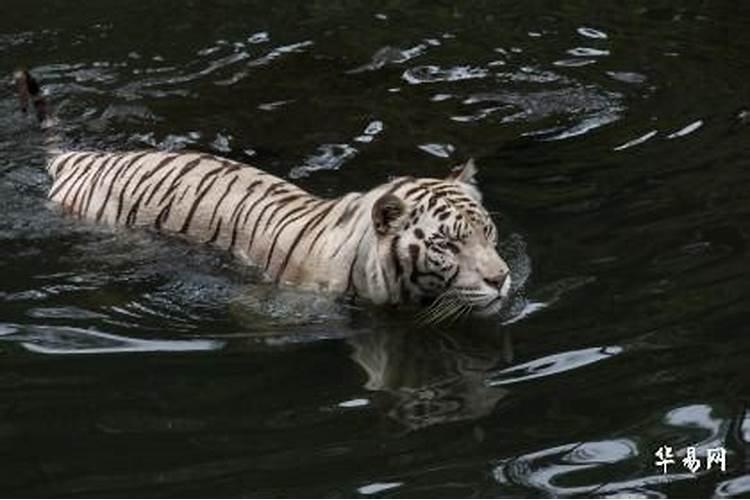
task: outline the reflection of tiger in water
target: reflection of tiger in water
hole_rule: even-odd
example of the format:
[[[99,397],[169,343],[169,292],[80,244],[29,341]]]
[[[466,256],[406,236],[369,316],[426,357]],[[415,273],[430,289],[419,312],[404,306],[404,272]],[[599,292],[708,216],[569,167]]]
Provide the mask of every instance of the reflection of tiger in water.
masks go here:
[[[472,310],[481,316],[497,312],[510,287],[509,268],[496,251],[497,232],[474,184],[475,167],[471,161],[445,179],[400,177],[364,193],[350,193],[335,199],[319,198],[286,181],[249,166],[207,154],[141,151],[125,153],[70,152],[57,155],[47,166],[54,181],[48,196],[68,213],[90,220],[116,225],[151,227],[163,232],[182,235],[194,241],[212,243],[257,266],[273,281],[353,296],[379,304],[435,301],[426,319],[436,321]]]
[[[352,358],[364,371],[367,377],[365,388],[376,393],[373,398],[377,407],[395,421],[411,430],[452,422],[477,419],[490,413],[509,392],[503,388],[490,386],[487,381],[493,371],[504,364],[513,353],[509,337],[500,339],[497,335],[482,336],[474,335],[450,335],[443,332],[428,336],[392,329],[351,337],[348,341],[352,347]]]

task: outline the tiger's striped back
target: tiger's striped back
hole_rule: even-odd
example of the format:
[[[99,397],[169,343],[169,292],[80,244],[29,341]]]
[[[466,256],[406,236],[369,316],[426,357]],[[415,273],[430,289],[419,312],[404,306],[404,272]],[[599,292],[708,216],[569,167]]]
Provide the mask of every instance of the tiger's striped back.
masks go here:
[[[269,233],[279,237],[286,227],[318,208],[324,201],[277,177],[243,164],[201,153],[174,153],[155,151],[138,151],[129,153],[78,152],[61,154],[49,163],[48,169],[54,180],[49,193],[49,198],[60,204],[65,212],[94,222],[138,227],[149,226],[161,231],[183,235],[192,240],[215,244],[241,257],[257,263],[268,251],[267,245],[258,243],[267,241]]]

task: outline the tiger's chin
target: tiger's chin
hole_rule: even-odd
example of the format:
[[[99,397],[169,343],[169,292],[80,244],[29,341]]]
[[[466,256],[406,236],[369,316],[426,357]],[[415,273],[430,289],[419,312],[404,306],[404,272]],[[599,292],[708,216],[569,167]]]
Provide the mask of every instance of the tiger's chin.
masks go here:
[[[472,309],[473,316],[483,318],[494,316],[499,314],[507,302],[508,297],[510,293],[511,283],[510,277],[504,281],[504,282],[499,291],[482,303],[479,304]]]
[[[487,318],[498,315],[503,308],[506,302],[506,297],[499,295],[498,296],[486,303],[486,305],[474,307],[471,312],[473,317],[482,318]]]

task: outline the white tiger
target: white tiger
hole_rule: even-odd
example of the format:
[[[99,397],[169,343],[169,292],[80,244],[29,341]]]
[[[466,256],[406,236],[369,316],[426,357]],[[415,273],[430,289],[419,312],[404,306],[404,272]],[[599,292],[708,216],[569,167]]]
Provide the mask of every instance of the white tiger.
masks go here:
[[[347,295],[379,304],[430,304],[422,319],[434,322],[472,312],[481,316],[497,313],[511,287],[509,267],[497,252],[497,228],[483,206],[475,181],[476,167],[471,160],[444,179],[401,177],[362,193],[349,193],[331,200],[315,196],[293,184],[248,165],[202,153],[148,151],[116,152],[64,152],[51,158],[47,169],[54,180],[48,196],[70,214],[97,222],[138,227],[152,227],[162,232],[182,235],[194,241],[217,245],[260,269],[271,281],[338,295]],[[26,71],[16,75],[22,107],[39,91]]]

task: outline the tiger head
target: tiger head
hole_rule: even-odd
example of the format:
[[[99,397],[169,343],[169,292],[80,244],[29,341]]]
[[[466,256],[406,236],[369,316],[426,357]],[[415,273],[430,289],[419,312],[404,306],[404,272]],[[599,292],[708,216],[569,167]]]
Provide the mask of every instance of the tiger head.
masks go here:
[[[389,294],[405,301],[429,305],[423,313],[423,319],[428,322],[437,322],[471,312],[479,316],[488,316],[498,312],[509,292],[511,282],[509,266],[497,252],[497,230],[489,214],[483,206],[475,181],[476,168],[472,160],[455,170],[445,179],[418,179],[395,181],[388,193],[379,197],[372,207],[372,218],[377,237],[378,255],[382,267],[386,268],[386,286],[394,291]]]

